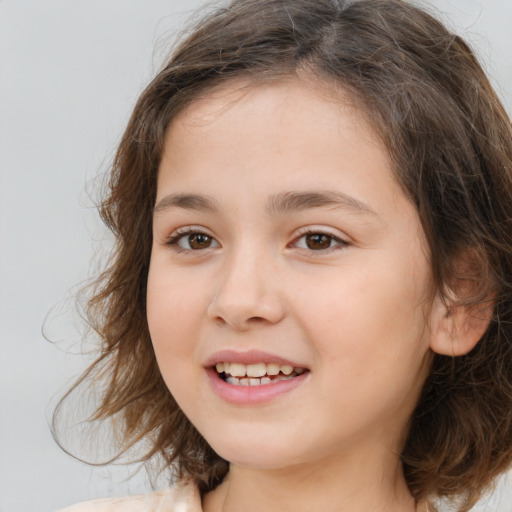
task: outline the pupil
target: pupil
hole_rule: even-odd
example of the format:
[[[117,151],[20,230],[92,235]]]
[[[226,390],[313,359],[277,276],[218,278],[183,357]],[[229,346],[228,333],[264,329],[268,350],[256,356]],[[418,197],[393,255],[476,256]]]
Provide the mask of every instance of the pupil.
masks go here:
[[[311,234],[306,236],[306,243],[308,248],[313,249],[326,249],[330,247],[331,237],[327,235],[323,234]]]
[[[190,235],[189,240],[190,247],[194,249],[201,249],[209,247],[211,243],[211,238],[208,236],[203,234],[197,233],[199,234],[194,234]]]

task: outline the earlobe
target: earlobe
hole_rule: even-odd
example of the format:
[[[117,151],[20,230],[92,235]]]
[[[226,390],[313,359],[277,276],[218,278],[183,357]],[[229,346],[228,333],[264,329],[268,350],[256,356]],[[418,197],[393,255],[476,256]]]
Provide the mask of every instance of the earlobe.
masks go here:
[[[475,347],[486,331],[492,318],[493,306],[494,301],[490,300],[474,305],[457,304],[455,301],[448,305],[437,295],[432,306],[431,315],[430,347],[433,351],[439,354],[451,356],[458,356],[466,354]]]

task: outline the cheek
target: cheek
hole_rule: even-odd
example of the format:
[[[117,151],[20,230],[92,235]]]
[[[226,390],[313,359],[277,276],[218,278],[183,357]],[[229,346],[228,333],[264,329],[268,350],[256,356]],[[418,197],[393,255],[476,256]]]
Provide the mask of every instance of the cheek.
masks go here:
[[[158,363],[165,380],[167,381],[169,374],[178,375],[182,367],[179,363],[184,359],[190,360],[194,350],[194,346],[191,342],[197,335],[201,320],[199,316],[200,302],[201,298],[193,287],[189,286],[177,275],[173,277],[167,272],[160,272],[158,265],[151,265],[148,278],[147,299],[147,312],[148,326]]]
[[[196,425],[210,405],[204,396],[204,377],[200,359],[197,352],[201,335],[204,317],[206,294],[190,284],[190,279],[184,277],[184,272],[169,272],[165,266],[161,267],[166,272],[160,272],[157,265],[153,265],[148,276],[147,309],[148,325],[159,369],[166,385],[183,412]]]
[[[356,382],[373,382],[377,376],[393,381],[397,380],[396,372],[401,371],[406,379],[413,378],[422,364],[428,345],[426,322],[425,303],[428,274],[420,268],[411,279],[410,262],[390,264],[391,259],[387,262],[383,254],[375,258],[378,263],[353,266],[349,265],[339,271],[339,276],[325,281],[322,286],[305,286],[311,291],[298,295],[298,315],[305,331],[319,354],[319,360],[322,365],[335,366],[337,378],[349,382],[351,378]]]
[[[194,324],[193,313],[187,301],[178,299],[175,294],[171,294],[159,284],[152,287],[148,282],[148,291],[147,310],[149,330],[158,366],[166,386],[187,416],[189,412],[182,406],[188,404],[198,404],[198,390],[194,388],[197,384],[196,366],[191,364],[194,359],[194,345],[190,342],[194,332],[191,326]]]

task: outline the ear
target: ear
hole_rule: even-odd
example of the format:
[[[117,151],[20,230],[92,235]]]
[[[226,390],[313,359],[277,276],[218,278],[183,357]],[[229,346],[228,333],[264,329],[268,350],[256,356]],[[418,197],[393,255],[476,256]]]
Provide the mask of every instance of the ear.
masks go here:
[[[475,347],[486,331],[492,318],[493,306],[493,300],[491,299],[477,305],[470,306],[453,302],[446,304],[439,295],[435,297],[431,312],[431,329],[430,346],[433,351],[439,354],[451,356],[458,356],[466,354]]]
[[[487,259],[481,250],[474,248],[467,248],[460,252],[451,271],[452,279],[449,288],[443,296],[441,290],[436,295],[432,305],[430,318],[431,348],[434,352],[445,355],[456,356],[467,354],[475,347],[486,331],[492,318],[496,294],[490,278]]]

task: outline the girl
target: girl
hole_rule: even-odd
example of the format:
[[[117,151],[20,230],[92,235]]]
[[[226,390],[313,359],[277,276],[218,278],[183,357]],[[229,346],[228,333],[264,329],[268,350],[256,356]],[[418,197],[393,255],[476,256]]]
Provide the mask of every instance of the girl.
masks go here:
[[[140,459],[172,470],[178,483],[168,490],[138,497],[98,501],[71,507],[70,511],[158,510],[199,512],[306,511],[433,511],[441,498],[449,499],[459,512],[467,511],[512,461],[512,129],[507,115],[468,46],[420,8],[401,0],[236,0],[200,21],[139,99],[118,150],[101,214],[117,238],[116,253],[89,304],[89,317],[102,342],[100,355],[82,379],[101,382],[101,399],[92,420],[111,420],[120,441],[120,454],[139,443],[145,450]]]

